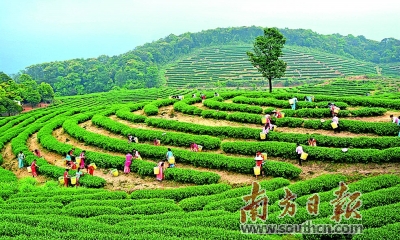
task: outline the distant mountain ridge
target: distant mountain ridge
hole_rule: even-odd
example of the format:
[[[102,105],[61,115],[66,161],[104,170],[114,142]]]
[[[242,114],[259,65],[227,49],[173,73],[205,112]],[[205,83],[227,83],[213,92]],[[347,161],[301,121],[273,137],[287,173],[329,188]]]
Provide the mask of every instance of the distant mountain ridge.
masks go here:
[[[256,36],[262,35],[262,27],[247,27],[220,28],[193,33],[185,33],[178,36],[171,34],[164,38],[137,47],[133,50],[117,56],[109,56],[103,55],[96,58],[82,59],[76,59],[38,64],[27,67],[23,72],[32,76],[37,82],[49,82],[59,95],[72,95],[105,91],[121,87],[130,89],[146,87],[156,87],[166,84],[163,70],[170,64],[176,64],[177,60],[185,59],[199,49],[215,46],[234,45],[250,45]],[[351,35],[343,36],[338,34],[322,35],[309,30],[299,29],[279,29],[287,39],[286,46],[301,47],[309,48],[310,51],[322,51],[348,58],[373,63],[381,67],[391,64],[392,69],[397,69],[400,64],[400,40],[385,37],[381,42],[369,40],[362,36],[355,37]]]

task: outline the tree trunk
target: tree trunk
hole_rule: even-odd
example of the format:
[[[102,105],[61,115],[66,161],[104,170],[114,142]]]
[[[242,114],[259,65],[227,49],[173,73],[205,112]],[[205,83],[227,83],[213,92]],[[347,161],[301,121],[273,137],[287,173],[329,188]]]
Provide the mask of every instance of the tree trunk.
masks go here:
[[[272,93],[272,78],[268,78],[269,84],[269,92]]]

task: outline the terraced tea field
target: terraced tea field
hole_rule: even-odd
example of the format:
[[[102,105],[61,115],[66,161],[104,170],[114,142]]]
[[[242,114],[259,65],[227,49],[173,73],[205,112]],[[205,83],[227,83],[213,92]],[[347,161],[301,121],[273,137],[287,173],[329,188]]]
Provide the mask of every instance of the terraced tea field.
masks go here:
[[[282,90],[271,93],[251,91],[221,91],[219,97],[214,97],[214,92],[204,92],[207,98],[202,102],[199,92],[166,88],[161,90],[149,89],[130,91],[115,91],[107,93],[60,98],[58,104],[12,117],[0,119],[1,172],[0,177],[0,213],[2,224],[0,239],[236,239],[321,239],[328,236],[313,235],[241,234],[240,210],[245,204],[242,197],[251,193],[251,185],[255,178],[253,170],[255,152],[267,152],[268,158],[264,166],[265,176],[259,176],[257,180],[268,197],[268,224],[301,224],[308,220],[321,224],[336,224],[330,219],[334,212],[334,206],[330,204],[339,188],[339,182],[346,182],[350,192],[361,191],[362,206],[358,210],[363,220],[351,219],[340,222],[362,224],[365,234],[345,236],[350,239],[397,239],[399,226],[400,170],[398,163],[400,151],[399,127],[390,122],[389,115],[400,116],[400,100],[385,97],[357,96],[352,92],[343,97],[314,94],[315,102],[298,102],[296,110],[291,110],[288,101],[295,94]],[[75,155],[86,149],[86,161],[97,165],[94,175],[85,174],[80,178],[81,187],[58,187],[58,179],[65,171],[64,154],[75,147]],[[277,129],[268,133],[267,140],[260,140],[261,117],[275,109],[285,113],[285,118],[271,118]],[[285,195],[284,186],[296,194],[297,213],[293,216],[278,217],[284,209],[278,204]],[[154,168],[165,156],[168,148],[172,148],[177,167],[164,169],[165,178],[161,183],[155,179]],[[334,133],[330,124],[331,114],[327,106],[328,101],[334,101],[341,109],[339,113],[341,133]],[[123,174],[125,155],[134,148],[140,152],[142,160],[133,160],[129,174]],[[320,196],[319,215],[310,215],[307,211],[307,200],[316,193]],[[30,178],[26,168],[35,158],[39,167],[36,182]],[[301,144],[308,157],[299,167],[295,150],[297,142]],[[21,150],[25,155],[24,169],[18,169],[16,156]],[[189,146],[193,141],[204,147],[201,152],[191,152]],[[128,143],[128,134],[138,137],[140,143]],[[311,136],[317,140],[317,147],[308,146],[307,141]],[[184,100],[169,99],[170,95],[185,95]],[[38,158],[31,152],[38,148],[44,157]],[[154,138],[160,139],[160,147],[153,144]],[[118,169],[118,177],[111,174],[111,169]],[[331,239],[341,239],[344,235],[336,234]]]
[[[166,69],[165,78],[169,87],[206,86],[212,83],[232,81],[237,82],[246,82],[251,81],[259,83],[264,80],[261,75],[250,63],[245,51],[251,51],[253,45],[225,45],[225,46],[206,48],[200,50],[192,56],[180,61],[173,66]],[[307,48],[303,48],[294,46],[285,46],[282,59],[286,62],[288,66],[284,77],[280,79],[274,80],[273,85],[289,79],[299,80],[314,79],[328,79],[349,76],[372,74],[377,74],[376,65],[372,63],[359,61],[317,51],[311,51]],[[382,70],[382,74],[389,76],[400,76],[400,72],[397,66],[385,66],[379,66]]]

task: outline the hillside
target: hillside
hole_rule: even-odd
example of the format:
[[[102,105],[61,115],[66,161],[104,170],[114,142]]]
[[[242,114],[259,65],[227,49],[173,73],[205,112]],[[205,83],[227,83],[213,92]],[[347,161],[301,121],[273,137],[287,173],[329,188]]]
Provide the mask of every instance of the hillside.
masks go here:
[[[219,28],[195,33],[187,33],[177,36],[172,34],[164,38],[137,47],[133,50],[117,56],[107,56],[103,55],[96,58],[84,59],[74,59],[66,61],[59,61],[28,66],[23,72],[32,76],[36,81],[49,83],[59,95],[72,95],[106,91],[116,88],[124,88],[131,89],[162,86],[166,83],[162,70],[168,66],[204,50],[214,47],[234,45],[248,46],[253,42],[256,36],[262,35],[262,27]],[[381,69],[385,69],[386,64],[390,64],[391,70],[387,74],[393,73],[398,76],[400,63],[400,41],[395,39],[384,39],[380,42],[369,40],[362,36],[342,36],[338,34],[326,35],[319,34],[310,30],[298,29],[279,29],[286,38],[287,53],[293,65],[291,70],[296,71],[297,63],[310,55],[314,57],[314,61],[326,62],[335,67],[334,71],[327,69],[321,69],[321,72],[316,72],[310,68],[304,70],[305,75],[292,72],[293,76],[319,76],[319,74],[326,76],[337,76],[341,74],[351,75],[353,71],[364,75],[375,71],[369,68],[365,70],[359,67],[365,64],[372,66],[378,65]],[[339,58],[349,62],[349,67],[343,69],[333,64]],[[337,54],[331,59],[324,59],[331,54]],[[355,60],[369,62],[365,63],[351,62]],[[296,55],[302,59],[297,60]],[[240,57],[242,53],[234,57]],[[387,71],[383,71],[384,76]]]
[[[204,87],[210,84],[217,85],[217,83],[227,86],[238,86],[255,84],[260,85],[265,81],[255,68],[250,63],[245,51],[251,51],[253,45],[247,44],[240,45],[229,45],[212,47],[199,49],[196,53],[189,57],[177,62],[173,65],[166,68],[165,72],[166,84],[171,87],[190,87],[199,86]],[[285,86],[289,86],[294,81],[314,79],[324,79],[371,74],[377,76],[376,64],[326,53],[308,48],[287,45],[284,49],[282,58],[288,65],[284,78],[274,80],[274,84],[281,83]],[[400,76],[400,70],[384,65],[381,70],[382,74],[388,76]]]

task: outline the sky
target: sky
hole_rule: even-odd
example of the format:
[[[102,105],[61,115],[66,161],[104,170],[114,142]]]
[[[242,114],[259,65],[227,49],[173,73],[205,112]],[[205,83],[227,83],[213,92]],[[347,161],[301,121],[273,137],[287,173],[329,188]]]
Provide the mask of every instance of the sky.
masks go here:
[[[91,58],[103,55],[119,55],[146,43],[158,40],[172,34],[178,35],[187,32],[194,32],[221,27],[259,26],[298,29],[310,29],[321,34],[362,35],[369,39],[378,41],[390,37],[400,39],[400,3],[393,0],[370,1],[352,0],[283,0],[279,1],[263,0],[245,1],[241,0],[103,0],[0,0],[0,70],[8,74],[14,74],[33,64],[79,58]]]

